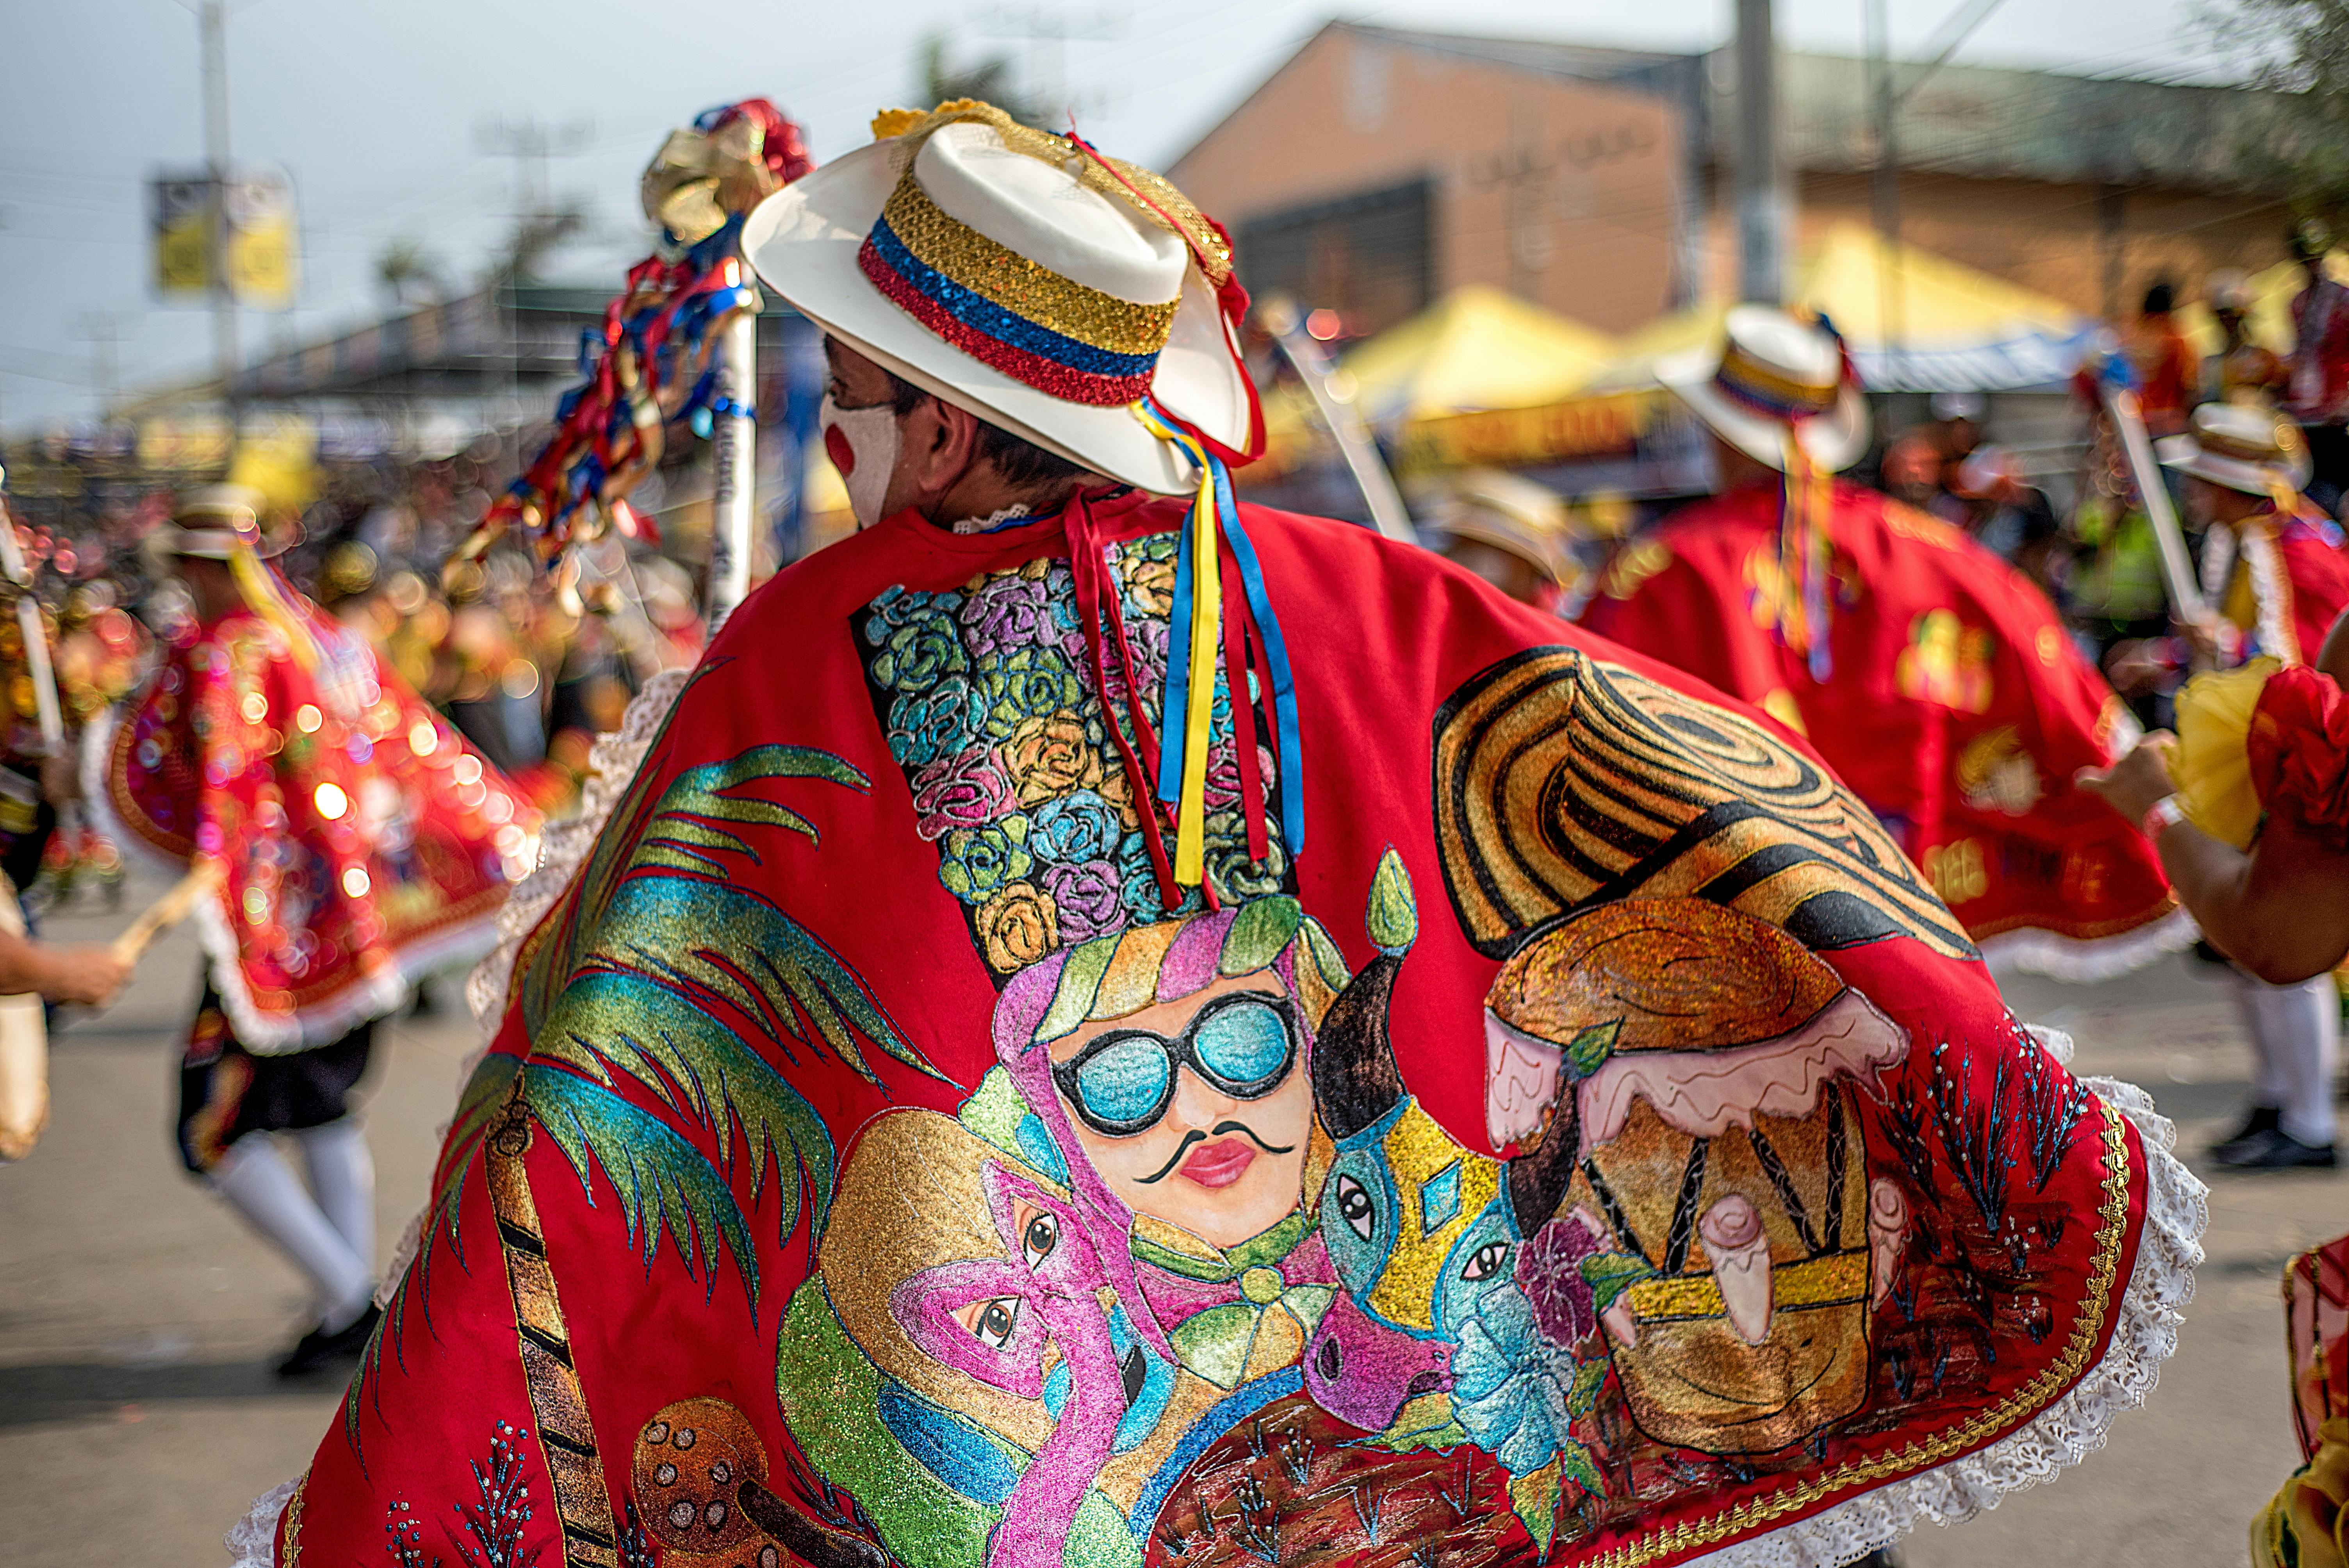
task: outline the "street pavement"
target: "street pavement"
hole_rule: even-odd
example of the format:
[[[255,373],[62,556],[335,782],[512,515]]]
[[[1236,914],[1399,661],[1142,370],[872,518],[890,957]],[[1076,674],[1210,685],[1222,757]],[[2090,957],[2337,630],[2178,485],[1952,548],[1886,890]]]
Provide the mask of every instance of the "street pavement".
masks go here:
[[[129,994],[109,1012],[68,1022],[52,1047],[53,1124],[31,1159],[0,1174],[0,1564],[22,1568],[94,1564],[202,1568],[225,1562],[219,1539],[256,1494],[300,1471],[333,1418],[338,1386],[280,1382],[270,1367],[302,1326],[307,1296],[297,1274],[181,1171],[171,1140],[176,1045],[199,985],[195,944],[182,932],[150,954]],[[2247,1520],[2298,1461],[2290,1432],[2277,1278],[2289,1255],[2349,1226],[2349,1172],[2243,1177],[2213,1172],[2199,1152],[2240,1111],[2247,1064],[2227,990],[2182,959],[2147,974],[2090,988],[2024,980],[2009,992],[2022,1016],[2071,1030],[2079,1070],[2137,1081],[2180,1126],[2179,1149],[2212,1184],[2209,1254],[2179,1345],[2147,1408],[2120,1417],[2106,1446],[2054,1485],[2029,1490],[1966,1525],[1922,1529],[1898,1551],[1902,1568],[2199,1567],[2242,1562]],[[363,1095],[378,1173],[379,1253],[386,1260],[422,1194],[460,1064],[476,1038],[453,980],[435,983],[440,1014],[387,1024]],[[48,935],[71,942],[109,937],[161,884],[135,880],[119,913],[88,903],[50,919]]]

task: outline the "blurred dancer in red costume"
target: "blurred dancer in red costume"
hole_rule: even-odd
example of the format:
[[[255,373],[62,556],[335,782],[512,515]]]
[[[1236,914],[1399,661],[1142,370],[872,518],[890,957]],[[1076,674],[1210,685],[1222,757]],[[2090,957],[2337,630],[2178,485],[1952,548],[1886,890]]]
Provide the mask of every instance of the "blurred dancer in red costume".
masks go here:
[[[2148,847],[2070,782],[2077,768],[2107,760],[2123,712],[2103,682],[2077,654],[2048,600],[2028,578],[1963,532],[1909,506],[1833,478],[1868,445],[1868,413],[1837,340],[1825,327],[1761,306],[1732,310],[1723,348],[1665,366],[1665,384],[1711,430],[1721,490],[1676,512],[1619,561],[1582,616],[1591,629],[1721,686],[1808,738],[1899,841],[1988,954],[2064,977],[2089,978],[2129,969],[2190,940]]]
[[[117,839],[179,870],[216,867],[218,882],[195,910],[207,970],[181,1063],[178,1142],[184,1161],[312,1278],[318,1318],[279,1367],[288,1377],[356,1356],[376,1321],[372,1161],[346,1099],[367,1066],[375,1024],[426,974],[477,956],[493,944],[495,912],[534,853],[535,814],[365,645],[295,592],[271,564],[250,494],[222,486],[192,496],[156,543],[193,599],[196,621],[118,727],[98,724],[86,752],[91,805],[112,819]],[[266,1133],[291,1132],[310,1172],[307,1191]]]

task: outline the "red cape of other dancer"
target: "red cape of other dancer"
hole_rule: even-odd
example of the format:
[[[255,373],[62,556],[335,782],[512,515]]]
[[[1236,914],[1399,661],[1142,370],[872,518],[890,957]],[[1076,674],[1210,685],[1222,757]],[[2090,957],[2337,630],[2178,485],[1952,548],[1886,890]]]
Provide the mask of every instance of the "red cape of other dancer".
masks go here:
[[[271,1055],[324,1044],[398,1005],[409,984],[429,971],[479,957],[495,944],[495,917],[511,884],[534,860],[538,819],[534,810],[366,644],[289,593],[318,651],[315,667],[305,666],[276,626],[244,608],[202,627],[170,653],[127,718],[91,743],[101,774],[88,796],[118,822],[117,838],[171,865],[218,864],[222,880],[198,907],[198,925],[237,1037],[251,1051]]]
[[[1833,548],[1828,678],[1821,682],[1777,634],[1779,610],[1794,589],[1780,577],[1778,488],[1748,486],[1684,508],[1622,554],[1582,619],[1594,631],[1675,665],[1768,712],[1806,736],[1868,807],[1884,820],[1976,941],[2033,932],[2063,940],[2070,953],[2054,968],[2096,968],[2095,943],[2150,958],[2156,949],[2129,936],[2170,915],[2175,906],[2156,855],[2135,827],[2070,782],[2076,769],[2107,764],[2121,708],[2099,676],[2080,657],[2043,593],[2010,566],[1956,530],[1870,490],[1837,482],[1828,528]]]

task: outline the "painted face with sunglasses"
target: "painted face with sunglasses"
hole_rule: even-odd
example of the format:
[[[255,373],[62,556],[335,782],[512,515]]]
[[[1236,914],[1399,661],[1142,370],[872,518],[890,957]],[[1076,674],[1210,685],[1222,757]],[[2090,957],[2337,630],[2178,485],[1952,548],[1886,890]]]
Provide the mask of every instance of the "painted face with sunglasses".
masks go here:
[[[1172,1223],[1218,1247],[1232,1247],[1269,1229],[1298,1207],[1313,1113],[1302,1017],[1277,975],[1261,971],[1218,980],[1199,992],[1118,1018],[1091,1023],[1050,1046],[1055,1084],[1086,1155],[1101,1175],[1133,1211]]]

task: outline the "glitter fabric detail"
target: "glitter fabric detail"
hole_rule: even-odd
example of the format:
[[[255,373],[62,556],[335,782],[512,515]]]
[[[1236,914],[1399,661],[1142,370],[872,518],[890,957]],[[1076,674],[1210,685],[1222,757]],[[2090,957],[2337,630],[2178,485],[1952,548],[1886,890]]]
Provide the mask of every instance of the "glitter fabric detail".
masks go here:
[[[884,211],[858,252],[859,266],[877,289],[944,340],[1019,381],[1068,401],[1100,407],[1127,406],[1146,395],[1176,306],[1138,306],[1060,278],[949,218],[921,195],[908,174],[890,208],[910,191],[917,202],[925,251],[947,268],[944,272],[910,249]],[[1023,307],[1048,311],[1050,325],[1001,304],[989,294],[1018,300]],[[1032,285],[1038,277],[1051,278],[1055,290]],[[962,279],[987,278],[987,293]],[[944,234],[941,224],[960,232],[958,241]],[[1120,351],[1138,343],[1145,352]]]
[[[1058,346],[1072,356],[1099,354],[1030,323],[1020,322],[934,273],[928,274],[935,294],[894,268],[883,253],[885,227],[878,223],[859,252],[860,266],[881,292],[944,340],[1028,385],[1069,401],[1095,406],[1119,407],[1139,398],[1149,389],[1150,366],[1135,375],[1112,376],[1068,364],[1050,354],[994,335],[988,326],[999,327],[1009,337],[1049,348]],[[902,263],[917,273],[928,271],[896,246]],[[983,325],[966,320],[957,314],[957,307],[988,320]]]
[[[1108,354],[1154,358],[1166,344],[1180,298],[1155,304],[1135,304],[1076,282],[1000,244],[939,209],[909,173],[898,182],[879,220],[906,253],[928,269],[1019,319]]]

